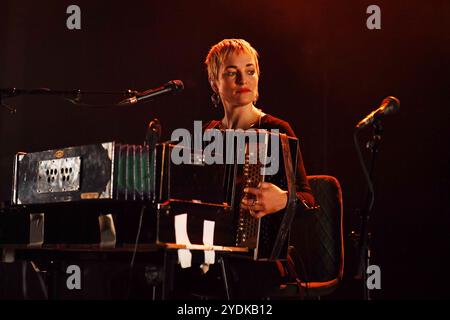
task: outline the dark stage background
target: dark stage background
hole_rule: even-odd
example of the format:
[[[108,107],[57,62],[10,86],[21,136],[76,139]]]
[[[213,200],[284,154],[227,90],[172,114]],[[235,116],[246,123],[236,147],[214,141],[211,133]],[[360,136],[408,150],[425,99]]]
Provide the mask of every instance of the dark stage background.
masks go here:
[[[0,87],[102,90],[149,89],[173,79],[182,79],[186,88],[181,94],[159,98],[153,102],[130,107],[101,109],[78,107],[56,97],[40,96],[25,96],[4,100],[18,109],[15,116],[0,108],[0,201],[8,201],[10,196],[12,159],[17,151],[36,151],[115,140],[128,143],[142,143],[148,121],[157,116],[162,123],[164,140],[177,127],[193,127],[193,120],[220,118],[223,111],[213,109],[203,60],[210,46],[224,38],[245,38],[259,50],[261,69],[259,106],[266,112],[289,121],[300,138],[307,174],[331,174],[339,179],[343,189],[345,210],[346,262],[344,283],[330,298],[361,298],[360,284],[352,279],[356,254],[347,235],[359,225],[355,210],[362,205],[366,187],[353,144],[352,136],[354,125],[373,109],[377,108],[385,96],[394,95],[401,100],[401,112],[383,119],[384,135],[376,168],[377,197],[373,219],[373,263],[381,267],[381,290],[372,291],[374,299],[450,298],[448,275],[450,246],[449,165],[449,111],[450,2],[446,0],[422,1],[305,1],[233,1],[2,1],[0,13]],[[81,30],[68,30],[66,9],[71,3],[81,7]],[[371,3],[381,7],[381,30],[368,30],[366,9]],[[115,103],[121,96],[107,97],[85,97],[87,102]]]

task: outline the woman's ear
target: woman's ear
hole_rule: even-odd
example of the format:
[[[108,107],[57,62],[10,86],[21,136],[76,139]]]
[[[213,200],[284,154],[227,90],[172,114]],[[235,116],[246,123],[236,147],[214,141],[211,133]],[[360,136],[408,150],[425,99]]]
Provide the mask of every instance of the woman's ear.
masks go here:
[[[212,90],[216,93],[218,93],[218,88],[216,84],[212,79],[210,82],[210,83]]]

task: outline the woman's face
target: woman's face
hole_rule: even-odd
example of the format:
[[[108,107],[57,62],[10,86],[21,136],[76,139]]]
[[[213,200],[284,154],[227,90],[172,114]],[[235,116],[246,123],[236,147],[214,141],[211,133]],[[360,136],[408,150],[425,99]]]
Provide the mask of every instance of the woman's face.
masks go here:
[[[225,106],[238,107],[244,106],[250,104],[256,100],[258,95],[258,83],[259,77],[257,73],[255,59],[250,54],[243,52],[237,52],[229,55],[219,69],[218,80],[214,82],[213,89],[218,92]]]

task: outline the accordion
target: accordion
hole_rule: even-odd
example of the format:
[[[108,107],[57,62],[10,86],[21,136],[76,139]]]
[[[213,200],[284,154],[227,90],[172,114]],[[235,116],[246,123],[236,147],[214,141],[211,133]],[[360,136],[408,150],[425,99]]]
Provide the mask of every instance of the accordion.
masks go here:
[[[252,197],[243,190],[248,187],[256,187],[262,182],[270,182],[287,191],[288,185],[285,165],[286,160],[279,134],[261,130],[254,131],[252,135],[247,132],[223,131],[216,130],[215,141],[220,141],[215,148],[206,147],[199,150],[191,150],[189,145],[171,144],[162,144],[156,154],[156,189],[157,202],[170,208],[169,213],[175,216],[187,212],[195,212],[199,206],[209,207],[212,214],[206,215],[189,214],[188,221],[197,236],[197,243],[201,243],[202,224],[204,220],[212,220],[216,222],[215,244],[249,248],[254,259],[269,259],[273,254],[274,247],[286,214],[280,213],[267,215],[260,219],[255,219],[249,212],[241,207],[241,199]],[[296,164],[298,142],[296,138],[286,137],[285,142],[288,146],[291,164]],[[184,152],[184,162],[174,161],[173,155]],[[287,254],[287,241],[282,241],[281,258]],[[175,239],[170,236],[159,240],[171,242]],[[173,229],[173,218],[165,228]],[[295,165],[291,174],[295,176]]]
[[[284,217],[282,213],[268,215],[260,219],[253,218],[248,211],[241,208],[242,199],[250,196],[243,191],[247,187],[257,187],[262,181],[271,182],[284,190],[288,189],[285,166],[285,161],[278,134],[265,131],[256,132],[254,137],[245,133],[220,131],[215,134],[223,136],[222,144],[212,148],[211,144],[199,150],[192,150],[189,145],[170,142],[157,144],[154,148],[144,145],[130,145],[111,142],[30,153],[20,153],[15,156],[13,179],[12,203],[16,205],[35,205],[79,203],[85,204],[103,202],[121,203],[138,202],[149,204],[152,226],[155,235],[151,240],[161,243],[175,243],[175,216],[187,213],[187,231],[192,244],[202,244],[203,224],[205,220],[215,221],[214,245],[248,248],[255,259],[265,259],[269,257]],[[298,140],[287,137],[292,164],[296,163]],[[283,250],[288,248],[285,241]]]

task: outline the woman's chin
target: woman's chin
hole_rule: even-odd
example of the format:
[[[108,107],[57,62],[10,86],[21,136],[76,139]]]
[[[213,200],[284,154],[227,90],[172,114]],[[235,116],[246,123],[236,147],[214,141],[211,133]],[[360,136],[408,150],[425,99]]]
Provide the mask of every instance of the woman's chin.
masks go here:
[[[252,104],[253,100],[249,99],[238,99],[234,101],[233,105],[237,107],[244,107]]]

